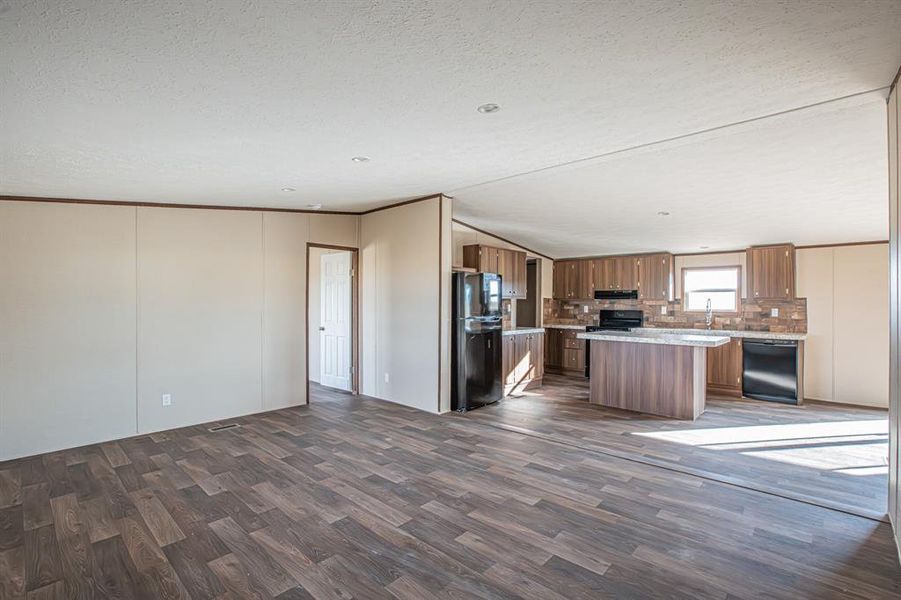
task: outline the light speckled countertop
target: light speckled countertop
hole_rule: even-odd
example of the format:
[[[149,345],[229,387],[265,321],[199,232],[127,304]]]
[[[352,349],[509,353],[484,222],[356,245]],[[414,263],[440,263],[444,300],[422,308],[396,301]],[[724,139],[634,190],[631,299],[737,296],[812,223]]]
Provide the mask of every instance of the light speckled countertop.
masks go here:
[[[807,338],[807,333],[796,333],[761,331],[745,330],[711,330],[691,328],[678,328],[644,327],[632,331],[632,333],[641,334],[647,333],[651,335],[662,332],[674,334],[685,334],[703,336],[727,336],[731,338],[768,339],[801,341]],[[585,325],[565,324],[544,324],[545,328],[576,330],[585,331]]]
[[[730,340],[728,336],[700,335],[667,332],[653,334],[646,331],[640,332],[625,332],[612,331],[608,332],[599,332],[581,333],[577,335],[578,339],[619,342],[682,346],[711,347],[716,347],[728,344]]]
[[[502,336],[508,336],[524,334],[535,333],[544,333],[544,328],[530,327],[518,327],[515,328],[503,330]]]
[[[804,340],[807,334],[803,333],[793,333],[745,330],[714,330],[683,328],[643,328],[639,331],[646,332],[663,331],[667,332],[711,336],[723,336],[744,338],[761,339],[796,340],[797,341]]]

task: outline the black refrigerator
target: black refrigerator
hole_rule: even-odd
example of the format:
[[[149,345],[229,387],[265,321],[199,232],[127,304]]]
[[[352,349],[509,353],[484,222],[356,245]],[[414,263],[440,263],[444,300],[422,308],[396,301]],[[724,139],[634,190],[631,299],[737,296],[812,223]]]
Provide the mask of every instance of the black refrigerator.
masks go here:
[[[453,273],[452,392],[452,410],[465,411],[496,402],[503,396],[501,338],[502,334],[501,299],[502,292],[500,275],[491,273],[461,273]]]

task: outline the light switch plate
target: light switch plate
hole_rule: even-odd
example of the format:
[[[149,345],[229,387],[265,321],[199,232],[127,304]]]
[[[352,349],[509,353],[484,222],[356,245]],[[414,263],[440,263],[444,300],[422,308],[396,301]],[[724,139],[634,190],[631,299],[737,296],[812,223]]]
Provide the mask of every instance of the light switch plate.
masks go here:
[[[660,314],[662,315],[666,315],[667,313],[667,307],[666,305],[662,305],[660,308]]]
[[[587,314],[589,311],[589,306],[587,305],[583,305],[583,313]]]
[[[161,395],[162,406],[170,406],[172,403],[172,398],[171,394],[166,393]]]
[[[777,308],[771,308],[770,311],[770,316],[773,317],[778,317],[779,315],[779,309]]]

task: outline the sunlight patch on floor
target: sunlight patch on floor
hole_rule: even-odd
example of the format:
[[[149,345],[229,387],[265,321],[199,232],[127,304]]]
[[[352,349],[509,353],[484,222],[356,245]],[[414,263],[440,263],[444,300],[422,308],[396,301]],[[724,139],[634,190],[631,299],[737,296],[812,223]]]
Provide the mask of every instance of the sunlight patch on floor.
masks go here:
[[[865,420],[783,424],[777,425],[747,426],[704,429],[690,429],[648,432],[634,432],[633,435],[663,440],[681,444],[696,446],[707,446],[725,444],[779,442],[783,443],[820,438],[832,438],[856,436],[888,435],[888,422],[886,418]]]
[[[870,419],[865,420],[786,424],[774,425],[675,430],[654,432],[634,432],[633,435],[718,451],[736,451],[743,455],[853,476],[886,475],[888,419]]]

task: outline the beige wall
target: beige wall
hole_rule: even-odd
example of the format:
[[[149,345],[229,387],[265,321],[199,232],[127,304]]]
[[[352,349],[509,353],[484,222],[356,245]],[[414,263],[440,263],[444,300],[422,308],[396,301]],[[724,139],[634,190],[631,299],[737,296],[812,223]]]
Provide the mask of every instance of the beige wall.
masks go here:
[[[443,379],[439,366],[439,343],[445,343],[446,335],[439,334],[441,322],[440,292],[443,288],[439,258],[440,249],[440,200],[436,198],[364,215],[361,219],[361,331],[362,393],[431,412],[439,411],[439,393]]]
[[[305,403],[305,267],[307,239],[356,247],[359,237],[359,216],[38,203],[0,202],[0,377],[0,460],[270,409]],[[161,407],[162,393],[172,393],[172,406]]]
[[[135,418],[136,305],[135,208],[129,207],[0,202],[0,460],[133,435],[136,431]]]
[[[829,400],[834,398],[833,374],[834,354],[834,309],[833,305],[834,277],[834,248],[829,248],[796,250],[796,295],[807,298],[808,333],[805,343],[804,370],[804,391],[807,398]]]
[[[796,254],[797,268],[797,295],[808,299],[808,338],[805,344],[805,396],[812,399],[884,407],[888,406],[889,357],[888,318],[888,248],[886,244],[829,247],[825,248],[799,249]]]

